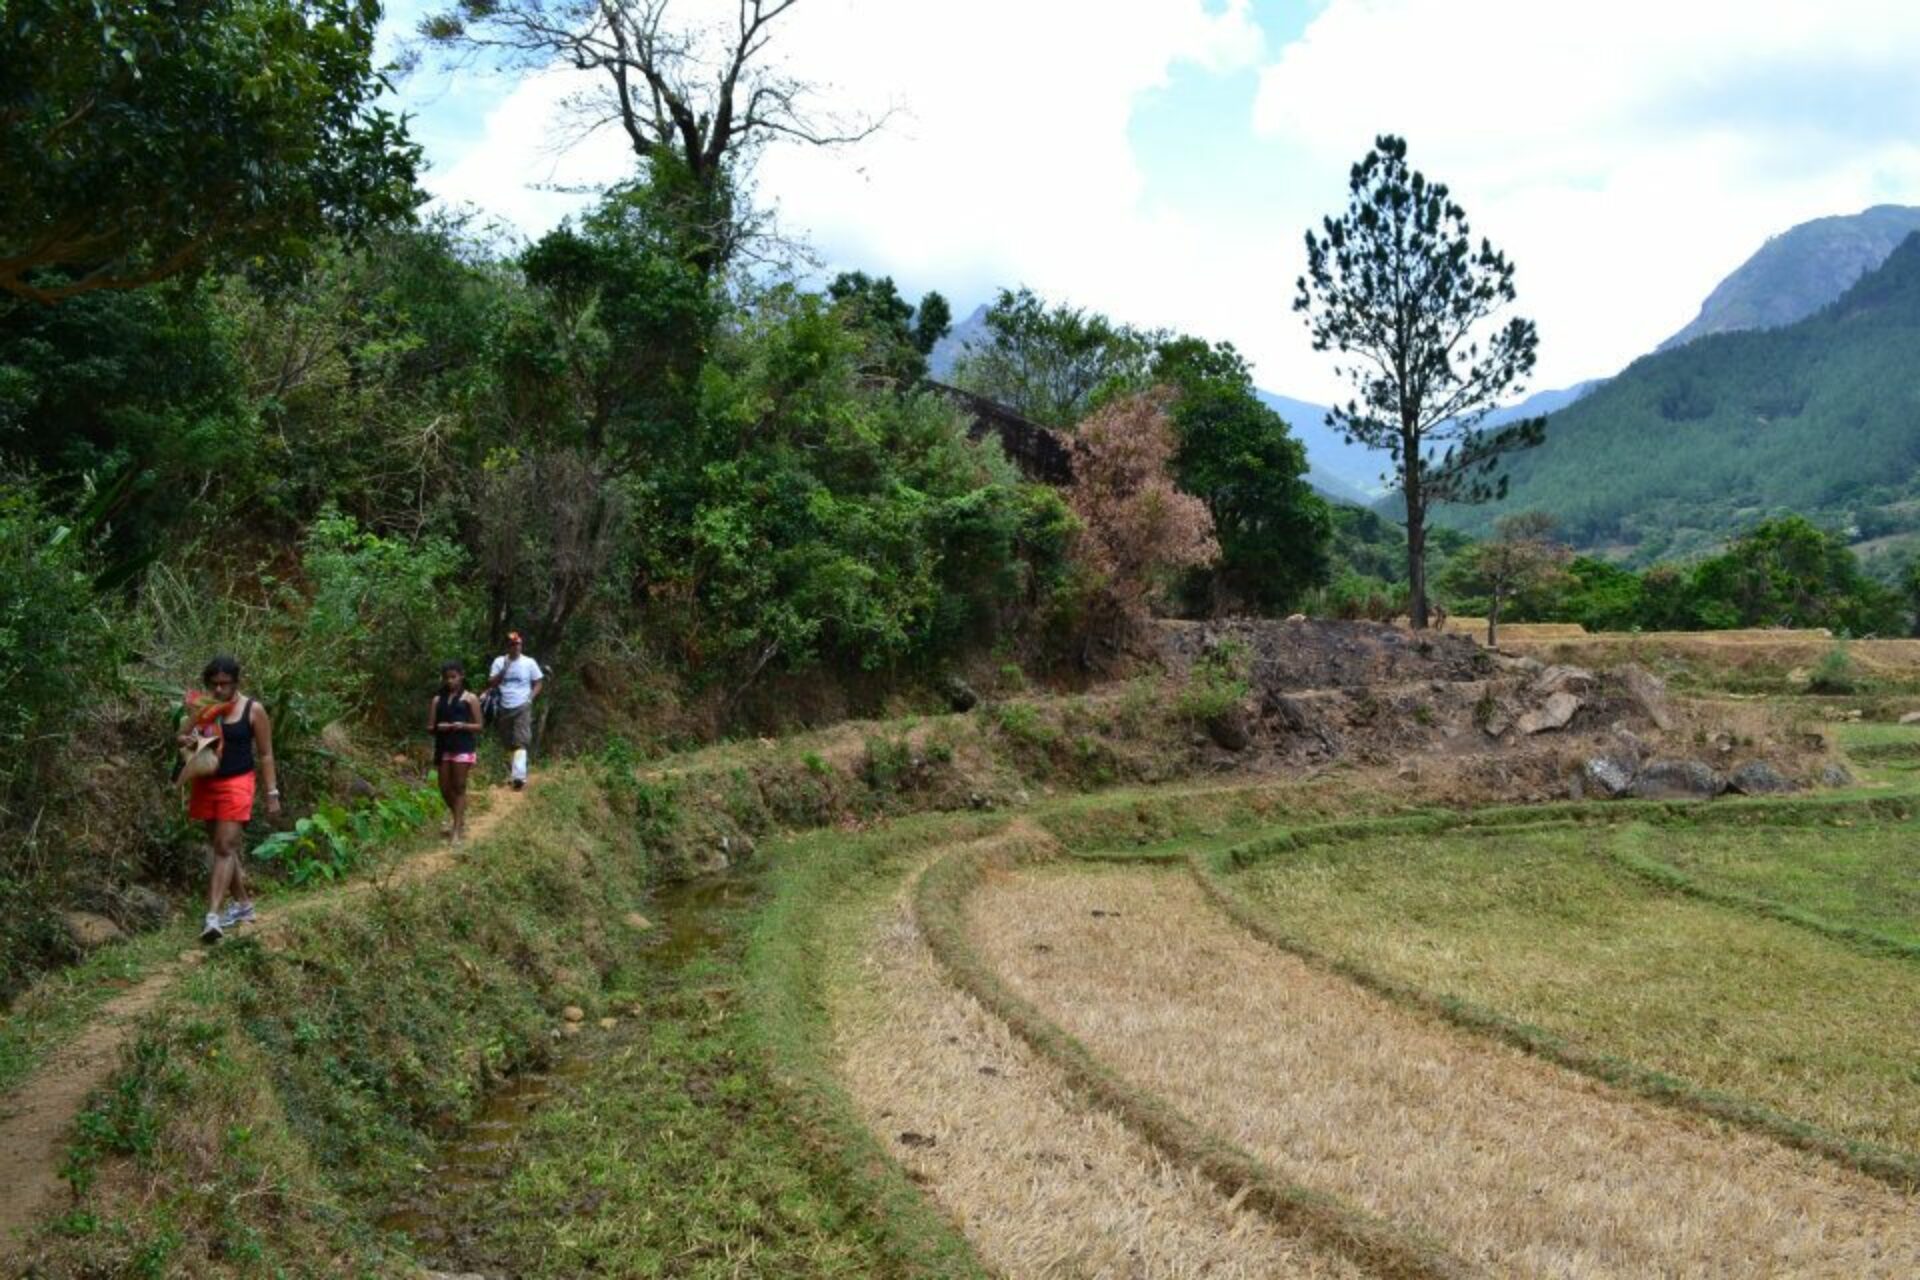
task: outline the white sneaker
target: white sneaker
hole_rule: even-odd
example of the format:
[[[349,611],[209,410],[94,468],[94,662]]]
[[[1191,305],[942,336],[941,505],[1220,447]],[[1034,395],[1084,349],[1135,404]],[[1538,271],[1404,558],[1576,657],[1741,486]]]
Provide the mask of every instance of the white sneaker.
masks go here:
[[[252,921],[255,917],[254,905],[249,901],[233,901],[228,904],[220,916],[223,929],[230,929],[240,924]]]
[[[205,916],[204,927],[199,940],[208,943],[218,942],[223,936],[224,932],[220,914],[210,912]]]

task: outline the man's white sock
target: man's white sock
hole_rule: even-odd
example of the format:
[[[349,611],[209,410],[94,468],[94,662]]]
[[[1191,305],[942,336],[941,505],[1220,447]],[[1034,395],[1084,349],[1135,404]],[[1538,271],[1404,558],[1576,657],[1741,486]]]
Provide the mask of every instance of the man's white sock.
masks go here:
[[[511,774],[513,779],[522,781],[526,779],[528,771],[528,754],[525,748],[517,748],[512,752]]]

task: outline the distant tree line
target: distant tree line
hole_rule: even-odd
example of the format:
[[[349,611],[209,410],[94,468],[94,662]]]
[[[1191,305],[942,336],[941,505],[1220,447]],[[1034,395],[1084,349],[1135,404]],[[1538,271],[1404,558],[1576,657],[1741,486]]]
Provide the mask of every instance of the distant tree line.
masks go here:
[[[1718,552],[1688,565],[1662,564],[1638,571],[1591,556],[1537,556],[1554,562],[1551,572],[1527,573],[1505,600],[1510,621],[1573,621],[1595,631],[1711,630],[1765,627],[1826,628],[1856,637],[1907,635],[1920,608],[1920,574],[1910,573],[1901,587],[1888,586],[1866,575],[1841,534],[1822,529],[1803,517],[1789,516],[1760,522]],[[1480,614],[1492,605],[1484,568],[1487,550],[1511,541],[1499,535],[1465,558],[1450,580],[1457,612]],[[1537,542],[1546,537],[1536,524],[1527,534]]]

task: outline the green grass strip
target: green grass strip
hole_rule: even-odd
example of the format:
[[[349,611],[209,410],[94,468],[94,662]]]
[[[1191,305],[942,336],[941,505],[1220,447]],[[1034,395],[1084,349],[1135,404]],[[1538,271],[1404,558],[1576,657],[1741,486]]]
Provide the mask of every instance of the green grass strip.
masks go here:
[[[1831,921],[1814,913],[1758,895],[1708,887],[1675,866],[1623,846],[1626,841],[1641,842],[1630,830],[1602,843],[1606,857],[1622,869],[1660,890],[1802,928],[1868,953],[1920,961],[1920,945],[1863,928]]]
[[[1849,1139],[1738,1097],[1699,1087],[1690,1081],[1579,1045],[1551,1031],[1518,1020],[1471,1001],[1431,991],[1329,953],[1281,927],[1272,916],[1249,903],[1226,882],[1231,873],[1261,859],[1304,846],[1265,842],[1192,858],[1188,863],[1201,887],[1229,918],[1262,940],[1386,998],[1650,1100],[1749,1129],[1788,1146],[1821,1155],[1909,1193],[1920,1189],[1920,1158],[1904,1152]]]
[[[875,1234],[876,1243],[900,1280],[984,1280],[988,1275],[959,1229],[932,1205],[901,1166],[865,1126],[831,1066],[829,1021],[824,1001],[822,922],[827,904],[866,878],[904,875],[913,852],[948,840],[978,837],[1006,819],[948,818],[904,822],[881,836],[810,838],[781,847],[772,872],[774,896],[755,924],[748,946],[746,987],[757,1035],[785,1113],[825,1173],[843,1185]]]
[[[1716,800],[1583,801],[1451,811],[1433,811],[1290,826],[1276,825],[1265,833],[1222,848],[1205,848],[1207,857],[1223,859],[1220,865],[1234,870],[1280,853],[1303,851],[1312,847],[1384,837],[1435,835],[1472,831],[1562,830],[1582,826],[1604,826],[1631,822],[1664,828],[1818,826],[1846,819],[1906,821],[1920,808],[1920,795],[1906,792],[1891,795],[1810,797],[1745,797]]]
[[[950,979],[1008,1025],[1033,1049],[1064,1072],[1071,1086],[1114,1115],[1167,1158],[1197,1169],[1224,1194],[1248,1205],[1282,1227],[1349,1258],[1383,1280],[1450,1280],[1482,1274],[1433,1239],[1365,1212],[1336,1197],[1287,1181],[1243,1150],[1200,1127],[1157,1098],[1136,1089],[1004,983],[973,947],[965,926],[965,903],[991,863],[980,851],[962,849],[945,855],[924,873],[916,890],[913,910],[930,949]]]

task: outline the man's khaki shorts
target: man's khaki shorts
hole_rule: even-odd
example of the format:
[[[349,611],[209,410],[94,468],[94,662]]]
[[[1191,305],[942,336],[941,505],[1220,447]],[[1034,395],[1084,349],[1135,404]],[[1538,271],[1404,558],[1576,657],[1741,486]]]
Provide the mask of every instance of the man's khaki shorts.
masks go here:
[[[510,709],[502,708],[496,713],[495,728],[502,743],[510,749],[530,748],[532,737],[531,701],[518,707]]]

